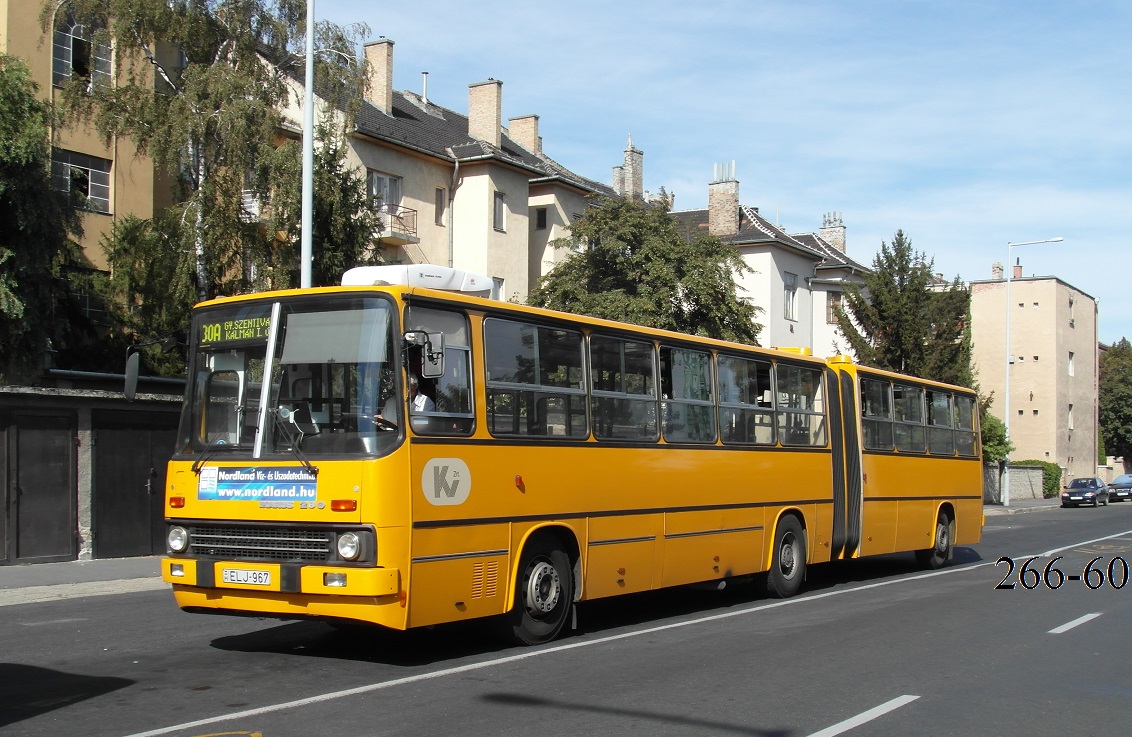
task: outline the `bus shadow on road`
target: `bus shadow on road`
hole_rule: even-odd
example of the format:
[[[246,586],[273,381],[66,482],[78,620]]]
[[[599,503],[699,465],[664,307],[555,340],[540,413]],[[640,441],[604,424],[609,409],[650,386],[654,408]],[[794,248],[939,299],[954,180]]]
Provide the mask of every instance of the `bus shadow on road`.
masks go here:
[[[487,620],[474,620],[400,632],[362,624],[331,625],[320,621],[285,622],[244,634],[218,638],[211,643],[216,649],[238,652],[273,653],[297,656],[381,663],[404,667],[415,667],[514,649],[497,638]],[[766,594],[766,574],[726,579],[722,588],[718,582],[670,588],[581,603],[578,608],[578,628],[563,635],[599,637],[618,633],[625,628],[656,624],[690,616],[705,616],[764,601],[775,601]],[[911,553],[899,553],[809,566],[806,582],[799,596],[857,584],[879,583],[922,573]],[[950,567],[972,564],[983,560],[973,548],[956,548]]]
[[[484,621],[463,622],[410,630],[402,632],[366,624],[332,625],[319,621],[298,621],[282,623],[249,633],[218,638],[212,641],[211,646],[224,651],[285,654],[296,656],[371,662],[406,667],[419,666],[506,650],[510,646],[495,637]]]

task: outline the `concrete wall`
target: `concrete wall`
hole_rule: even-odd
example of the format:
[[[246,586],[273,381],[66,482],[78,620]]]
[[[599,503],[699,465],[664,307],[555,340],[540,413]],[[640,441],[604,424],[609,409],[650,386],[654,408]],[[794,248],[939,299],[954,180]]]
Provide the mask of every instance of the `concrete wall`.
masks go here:
[[[1040,466],[1027,467],[1011,466],[1010,476],[1011,499],[1043,499],[1043,472]],[[983,497],[985,503],[1001,503],[1001,477],[997,464],[983,466]]]

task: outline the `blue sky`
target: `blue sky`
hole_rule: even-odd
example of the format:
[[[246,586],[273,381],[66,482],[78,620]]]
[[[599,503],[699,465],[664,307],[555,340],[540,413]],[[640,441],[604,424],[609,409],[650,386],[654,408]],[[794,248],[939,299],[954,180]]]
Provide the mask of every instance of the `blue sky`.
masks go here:
[[[735,161],[742,201],[792,232],[816,232],[826,211],[842,212],[851,256],[865,264],[901,228],[947,278],[988,279],[993,261],[1007,261],[1007,243],[1064,237],[1065,242],[1014,248],[1026,275],[1055,275],[1099,300],[1099,340],[1107,343],[1132,334],[1132,291],[1127,287],[1132,241],[1132,32],[1132,4],[1123,1],[999,2],[887,0],[844,2],[728,1],[621,3],[616,0],[501,3],[446,0],[388,3],[371,0],[315,0],[318,19],[369,25],[370,36],[395,40],[395,88],[421,91],[421,71],[429,71],[429,100],[466,113],[468,84],[492,78],[503,81],[503,118],[537,113],[546,154],[582,175],[610,184],[612,167],[621,163],[628,134],[644,153],[644,188],[673,192],[677,209],[705,207],[714,163]]]

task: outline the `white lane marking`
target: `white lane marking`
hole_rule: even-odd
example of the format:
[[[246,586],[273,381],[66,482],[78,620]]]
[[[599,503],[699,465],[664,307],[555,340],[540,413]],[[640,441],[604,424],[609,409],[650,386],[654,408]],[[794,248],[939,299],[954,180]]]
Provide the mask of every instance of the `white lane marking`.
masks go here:
[[[277,704],[207,718],[133,734],[126,737],[152,737],[211,724],[261,715],[414,683],[508,664],[539,656],[572,650],[694,625],[718,621],[786,606],[798,605],[812,601],[902,583],[975,570],[984,567],[996,565],[995,560],[975,564],[950,568],[849,588],[801,596],[693,619],[590,640],[563,644],[535,650],[528,650],[518,654],[366,685]],[[1071,544],[1066,549],[1096,541]],[[1118,534],[1132,534],[1131,530]]]
[[[171,586],[158,578],[134,579],[27,587],[16,589],[8,589],[0,590],[0,607],[5,606],[53,601],[89,596],[109,595],[145,591],[159,590]]]
[[[1130,534],[1131,530],[1122,532],[1107,536],[1077,543],[1053,549],[1042,554],[1043,557],[1047,557],[1059,552],[1071,549],[1076,547],[1093,543],[1118,538]]]
[[[918,695],[903,695],[848,719],[821,730],[810,735],[809,737],[834,737],[875,719],[920,698]]]
[[[1060,634],[1065,632],[1100,616],[1101,616],[1101,613],[1090,613],[1048,631],[1049,634]]]
[[[44,621],[30,622],[21,622],[21,626],[31,626],[29,627],[52,625],[62,624],[86,621],[88,620],[85,618],[63,618],[65,619],[60,619]]]

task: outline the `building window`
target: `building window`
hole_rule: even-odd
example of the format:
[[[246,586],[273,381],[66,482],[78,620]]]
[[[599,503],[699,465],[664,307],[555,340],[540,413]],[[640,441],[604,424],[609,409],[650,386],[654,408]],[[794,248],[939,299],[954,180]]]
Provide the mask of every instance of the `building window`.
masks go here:
[[[377,208],[380,212],[396,214],[400,208],[402,193],[402,178],[374,170],[367,170],[367,192],[371,205]]]
[[[830,291],[827,296],[827,324],[838,324],[838,314],[843,308],[843,293],[838,291]]]
[[[439,226],[444,226],[446,222],[446,217],[447,197],[446,188],[435,188],[435,224]]]
[[[494,193],[493,220],[493,226],[496,231],[506,231],[506,217],[505,194],[498,191]]]
[[[1073,403],[1068,405],[1067,422],[1067,430],[1074,430],[1074,407]]]
[[[93,85],[109,85],[111,80],[111,47],[106,44],[93,44],[91,30],[68,17],[55,30],[53,42],[53,85],[62,86],[74,79],[87,80],[88,91]]]
[[[784,272],[784,317],[788,320],[796,320],[796,307],[797,275],[789,272]]]
[[[1074,359],[1074,352],[1069,352],[1068,357],[1067,367],[1067,371],[1069,376],[1075,376]]]
[[[535,213],[536,215],[536,219],[535,228],[538,230],[545,230],[547,227],[547,207],[541,207],[536,209]]]
[[[52,180],[54,188],[70,195],[78,208],[104,213],[110,213],[110,179],[111,161],[97,157],[61,149],[54,149],[52,157]]]

